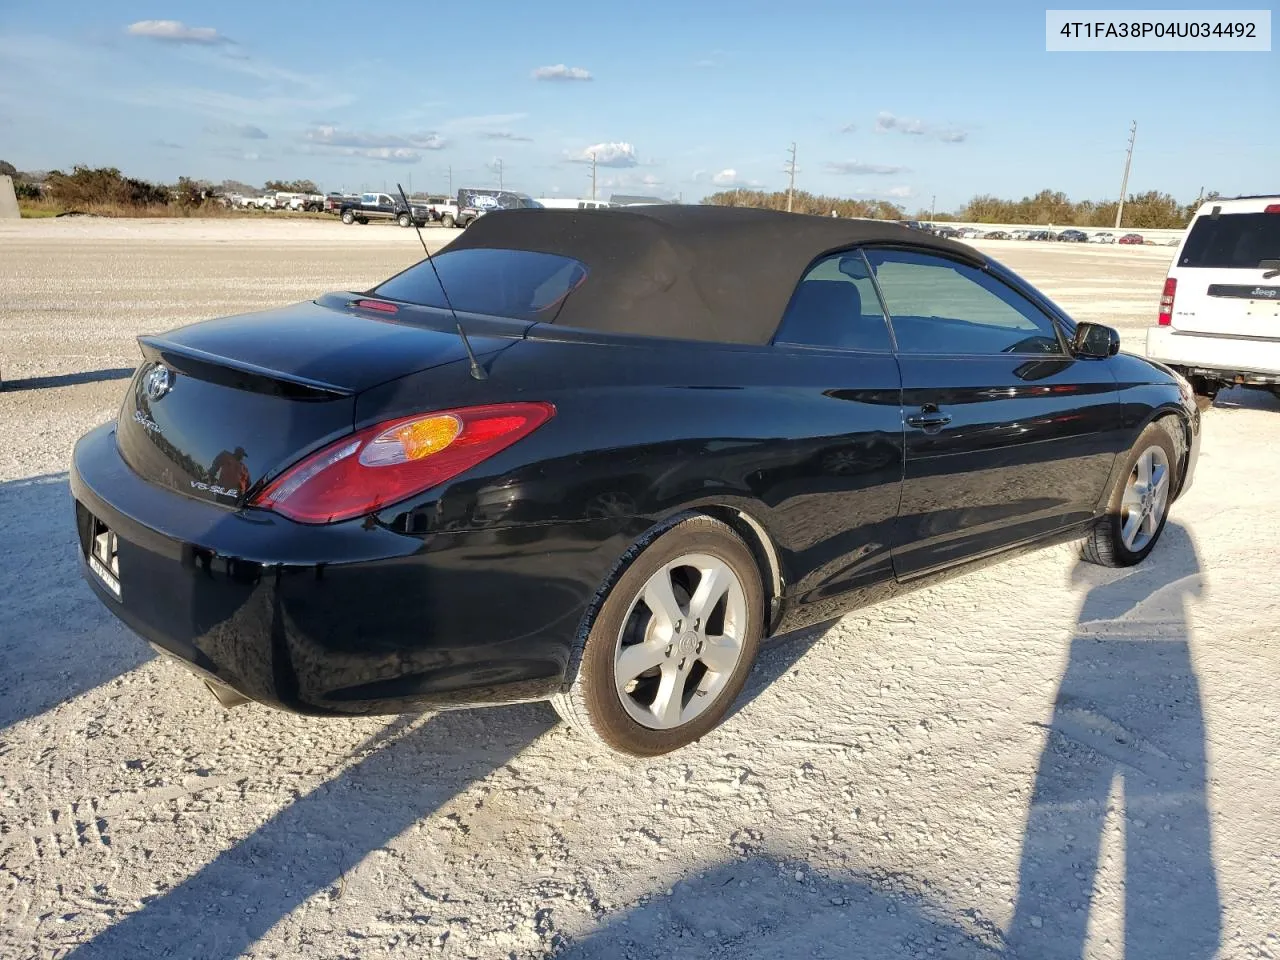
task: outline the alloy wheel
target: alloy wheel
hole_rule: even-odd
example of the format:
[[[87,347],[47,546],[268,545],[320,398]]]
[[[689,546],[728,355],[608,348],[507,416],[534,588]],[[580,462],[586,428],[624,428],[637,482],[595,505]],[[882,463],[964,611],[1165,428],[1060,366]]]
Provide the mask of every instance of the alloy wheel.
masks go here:
[[[627,715],[645,727],[663,730],[678,727],[693,720],[718,701],[742,657],[744,632],[748,621],[746,595],[742,584],[727,563],[707,554],[689,554],[671,561],[653,574],[633,601],[617,637],[614,667],[616,689]]]
[[[1121,538],[1126,548],[1135,553],[1145,548],[1159,530],[1168,507],[1169,495],[1170,464],[1165,450],[1159,446],[1153,445],[1146,448],[1138,457],[1131,471],[1120,503],[1120,518]]]

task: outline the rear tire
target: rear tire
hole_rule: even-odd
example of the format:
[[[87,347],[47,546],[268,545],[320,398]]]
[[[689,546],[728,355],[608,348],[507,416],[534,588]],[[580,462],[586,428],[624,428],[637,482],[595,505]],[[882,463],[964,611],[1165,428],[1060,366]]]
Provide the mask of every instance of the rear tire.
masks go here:
[[[763,631],[764,599],[760,575],[750,549],[727,524],[703,515],[692,515],[660,530],[633,546],[623,557],[612,581],[603,586],[587,615],[569,666],[567,686],[551,700],[560,717],[582,735],[619,753],[643,757],[664,754],[695,741],[717,726],[738,697],[752,668]]]
[[[341,215],[341,219],[344,224],[349,225],[353,224],[356,218],[352,212],[348,210],[343,212]]]
[[[446,213],[441,216],[440,221],[441,225],[446,228],[452,228],[455,223],[455,218],[450,214]]]
[[[1124,567],[1138,564],[1149,555],[1163,532],[1181,466],[1174,441],[1167,428],[1160,421],[1147,426],[1126,456],[1125,468],[1111,494],[1106,515],[1098,520],[1082,546],[1082,558],[1089,562],[1110,567]]]

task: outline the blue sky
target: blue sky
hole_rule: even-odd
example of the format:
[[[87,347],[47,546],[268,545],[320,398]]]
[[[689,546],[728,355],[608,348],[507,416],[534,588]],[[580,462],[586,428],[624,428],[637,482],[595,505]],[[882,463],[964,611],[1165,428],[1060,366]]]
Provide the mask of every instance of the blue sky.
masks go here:
[[[107,164],[144,178],[170,181],[181,175],[260,183],[269,178],[311,177],[325,189],[379,188],[399,180],[418,189],[445,190],[450,165],[454,187],[496,185],[499,157],[505,186],[538,195],[590,195],[589,150],[596,151],[598,190],[697,198],[726,186],[786,187],[784,164],[791,141],[798,145],[797,187],[817,192],[892,199],[909,208],[952,209],[979,192],[1016,197],[1050,186],[1076,198],[1112,199],[1118,190],[1130,120],[1139,122],[1130,192],[1161,188],[1190,201],[1202,186],[1229,194],[1275,191],[1280,167],[1280,126],[1273,122],[1280,85],[1280,53],[1046,53],[1043,6],[1025,3],[685,3],[663,0],[626,4],[562,2],[371,3],[116,2],[7,0],[0,22],[0,155],[24,170]]]

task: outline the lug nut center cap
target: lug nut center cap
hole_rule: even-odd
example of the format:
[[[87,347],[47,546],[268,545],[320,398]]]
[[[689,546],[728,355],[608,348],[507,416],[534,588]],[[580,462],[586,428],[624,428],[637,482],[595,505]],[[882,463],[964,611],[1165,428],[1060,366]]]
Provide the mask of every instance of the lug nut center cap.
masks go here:
[[[682,634],[678,642],[678,649],[682,655],[689,656],[695,652],[698,642],[698,636],[693,630]]]

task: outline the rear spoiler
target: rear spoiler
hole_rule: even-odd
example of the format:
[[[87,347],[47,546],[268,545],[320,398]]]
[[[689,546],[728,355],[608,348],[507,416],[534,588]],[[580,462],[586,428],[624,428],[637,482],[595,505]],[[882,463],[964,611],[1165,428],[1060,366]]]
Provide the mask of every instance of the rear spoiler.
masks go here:
[[[260,393],[274,394],[295,400],[331,400],[354,396],[354,390],[317,380],[272,370],[243,361],[216,355],[157,336],[139,336],[137,340],[144,356],[153,361],[161,361],[174,370],[208,381]]]

